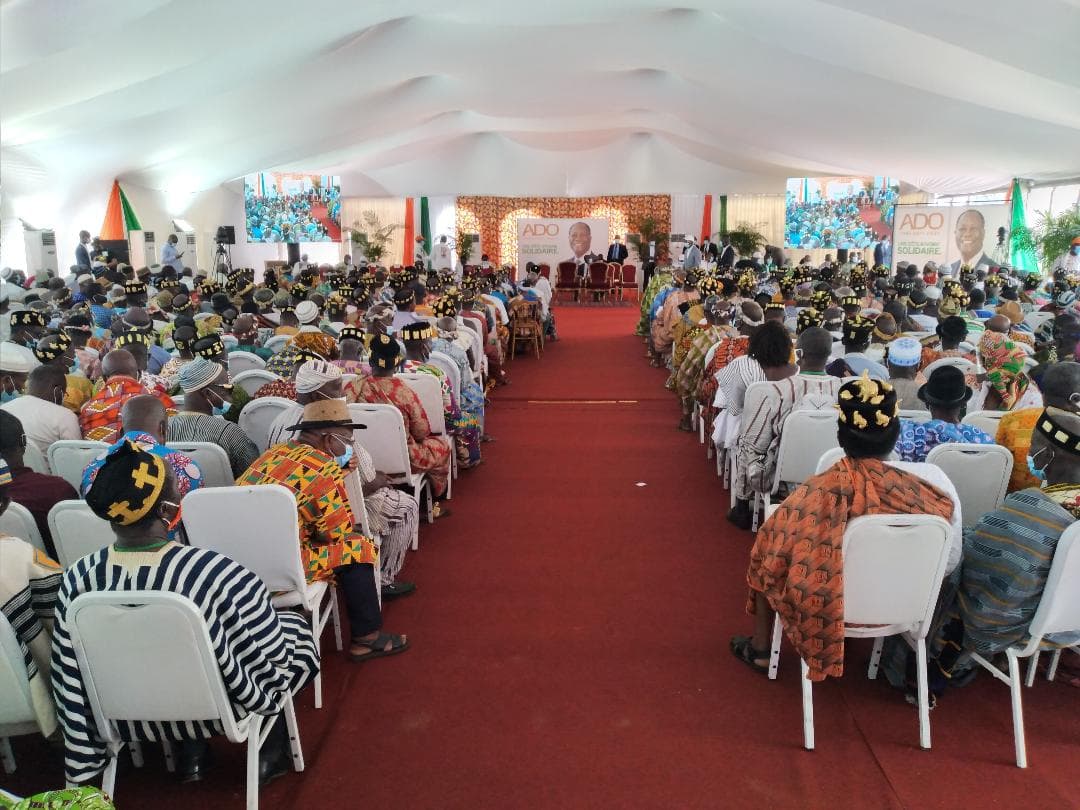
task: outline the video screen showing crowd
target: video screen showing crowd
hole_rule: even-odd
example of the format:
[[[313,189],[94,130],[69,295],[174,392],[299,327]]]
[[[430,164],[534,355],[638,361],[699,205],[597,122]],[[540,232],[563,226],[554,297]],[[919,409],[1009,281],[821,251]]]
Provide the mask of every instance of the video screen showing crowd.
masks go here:
[[[894,208],[899,195],[899,187],[889,178],[838,178],[792,178],[787,183],[785,219],[785,247],[803,249],[865,249],[891,230]]]
[[[336,176],[301,174],[259,173],[245,177],[244,194],[246,230],[248,242],[273,243],[330,242],[340,241],[340,181]]]

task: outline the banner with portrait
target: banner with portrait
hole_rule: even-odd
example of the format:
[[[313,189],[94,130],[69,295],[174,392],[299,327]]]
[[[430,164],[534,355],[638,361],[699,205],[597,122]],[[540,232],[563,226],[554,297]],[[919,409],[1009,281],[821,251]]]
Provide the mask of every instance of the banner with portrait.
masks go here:
[[[954,206],[897,205],[893,227],[892,250],[892,270],[900,260],[922,266],[933,260],[946,275],[957,275],[960,267],[966,264],[974,268],[998,265],[1007,260],[1009,216],[1009,205],[999,203],[982,205]],[[999,228],[1004,228],[1004,241],[1000,243]]]
[[[585,255],[597,254],[603,259],[609,246],[609,220],[597,218],[567,218],[559,219],[519,218],[517,222],[518,250],[518,268],[524,268],[527,263],[547,264],[551,267],[553,280],[559,263],[565,261],[579,262]]]

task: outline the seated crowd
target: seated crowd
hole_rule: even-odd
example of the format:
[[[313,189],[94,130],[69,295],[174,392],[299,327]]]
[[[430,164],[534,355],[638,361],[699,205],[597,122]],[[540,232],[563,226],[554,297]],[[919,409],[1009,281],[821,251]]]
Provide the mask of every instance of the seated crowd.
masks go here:
[[[680,399],[682,431],[698,427],[718,461],[718,474],[729,476],[733,504],[727,519],[741,530],[756,527],[758,504],[781,502],[765,514],[752,546],[746,576],[750,632],[731,639],[731,653],[758,672],[768,671],[774,616],[807,664],[812,681],[842,674],[844,645],[842,542],[848,521],[865,514],[938,515],[951,525],[946,573],[930,638],[930,690],[933,703],[951,686],[965,685],[977,669],[972,654],[990,658],[1024,639],[1043,592],[1058,539],[1080,516],[1080,324],[1079,279],[1058,271],[1048,280],[1003,267],[973,272],[966,266],[952,279],[931,263],[922,269],[900,262],[895,277],[887,268],[853,265],[767,269],[754,264],[695,272],[677,268],[656,274],[643,295],[638,334],[644,337],[652,364],[668,370],[667,386]],[[958,486],[933,460],[935,447],[960,442],[969,453],[992,444],[1006,448],[1013,462],[1004,501],[986,514],[962,515]],[[778,455],[787,422],[794,412],[833,412],[838,461],[800,481],[778,481]],[[905,644],[886,644],[885,669],[890,681],[915,702],[913,655]],[[1080,667],[1066,656],[1060,664],[1080,686]],[[1077,644],[1080,633],[1051,638],[1058,647]]]
[[[189,537],[182,516],[185,496],[207,486],[276,484],[292,491],[296,506],[300,563],[309,583],[333,582],[341,593],[348,618],[348,659],[361,662],[406,652],[412,639],[383,628],[384,601],[416,592],[416,585],[401,578],[408,550],[416,547],[420,521],[447,518],[452,477],[482,464],[488,390],[506,382],[515,318],[538,318],[549,302],[532,271],[519,288],[507,272],[455,279],[413,267],[323,266],[269,274],[257,285],[253,271],[241,269],[182,286],[171,268],[137,270],[111,261],[70,279],[46,278],[15,300],[0,301],[7,340],[0,344],[0,515],[15,503],[30,513],[41,544],[0,532],[0,610],[23,648],[34,708],[42,734],[62,745],[67,780],[77,784],[100,779],[108,754],[94,720],[67,621],[68,610],[81,594],[93,591],[167,590],[189,597],[206,620],[230,699],[237,712],[276,715],[260,755],[260,782],[283,774],[290,762],[285,718],[278,710],[282,694],[296,692],[319,672],[319,646],[306,611],[276,608],[258,575]],[[58,503],[80,500],[111,526],[116,542],[62,568],[48,516]],[[127,723],[127,740],[173,740],[178,746],[180,780],[200,780],[209,764],[207,738],[222,733],[213,723]],[[358,421],[354,403],[400,413],[409,470],[384,469],[385,446],[397,439],[393,432],[379,434]],[[192,442],[219,447],[227,460],[227,480],[213,482],[192,454]],[[50,451],[84,443],[92,461],[76,475],[51,468]],[[276,417],[261,429],[250,414],[270,405]],[[410,475],[427,477],[430,501],[413,491]],[[439,397],[422,399],[429,377]]]

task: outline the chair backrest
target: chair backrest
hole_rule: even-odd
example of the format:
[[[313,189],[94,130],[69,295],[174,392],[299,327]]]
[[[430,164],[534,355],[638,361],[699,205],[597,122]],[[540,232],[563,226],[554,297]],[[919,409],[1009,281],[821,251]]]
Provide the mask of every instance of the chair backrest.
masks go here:
[[[1080,631],[1080,522],[1074,522],[1059,538],[1039,606],[1035,613],[1029,628],[1032,645],[1036,645],[1043,636],[1048,634]]]
[[[460,370],[453,358],[441,352],[433,351],[429,357],[428,362],[442,370],[450,380],[452,390],[453,390],[460,401],[461,394],[461,379]]]
[[[287,335],[275,335],[264,342],[263,347],[274,353],[280,352],[288,342],[291,336]]]
[[[465,326],[467,327],[482,339],[482,334],[483,328],[476,319],[469,317],[463,317],[462,320]]]
[[[922,423],[930,421],[931,415],[928,410],[908,409],[899,409],[898,414],[899,418],[907,419],[913,422]]]
[[[48,462],[53,475],[61,477],[79,491],[84,471],[89,464],[106,453],[109,445],[103,442],[83,440],[59,440],[50,445],[48,451]]]
[[[0,738],[8,736],[5,732],[5,726],[20,726],[33,723],[36,727],[36,718],[24,656],[17,638],[11,625],[4,614],[0,612]]]
[[[795,410],[789,414],[782,426],[777,458],[773,492],[777,491],[780,482],[801,483],[815,474],[819,460],[826,451],[837,446],[836,411],[830,410]]]
[[[711,346],[706,353],[703,362],[703,369],[707,369],[714,358],[720,344],[719,341]]]
[[[67,500],[56,503],[48,513],[48,524],[57,555],[57,561],[66,569],[79,559],[111,544],[116,539],[110,523],[94,514],[87,503],[81,500]]]
[[[36,548],[44,552],[46,549],[39,530],[31,512],[24,506],[16,502],[12,501],[0,517],[0,533],[16,537],[29,543]]]
[[[1005,411],[980,410],[970,412],[963,417],[962,424],[978,427],[992,437],[995,437],[998,429],[1001,418],[1005,415]]]
[[[281,397],[262,397],[249,401],[241,410],[238,425],[244,431],[261,452],[268,448],[270,429],[277,418],[282,412],[297,405],[294,401]]]
[[[52,474],[46,458],[34,444],[28,443],[24,450],[23,463],[32,470],[41,474]]]
[[[239,345],[239,341],[234,335],[225,334],[220,336],[222,343],[227,350],[232,349]]]
[[[300,557],[300,543],[296,500],[293,491],[279,484],[245,485],[208,490],[202,489],[191,492],[183,499],[183,523],[191,545],[216,551],[239,563],[259,576],[270,592],[305,592],[306,580]],[[239,514],[244,517],[243,531],[237,531],[236,521]]]
[[[820,474],[834,465],[845,456],[845,452],[842,447],[837,446],[829,449],[822,454],[816,466],[815,474]]]
[[[934,361],[926,366],[923,372],[924,376],[929,377],[935,369],[942,367],[949,366],[958,368],[966,374],[973,374],[978,373],[979,369],[978,365],[962,357],[945,357]]]
[[[210,442],[182,441],[167,441],[166,446],[190,456],[202,473],[204,487],[217,487],[232,486],[234,482],[229,456],[221,446]]]
[[[1023,320],[1033,331],[1036,331],[1044,324],[1055,317],[1054,313],[1048,312],[1031,312],[1026,314]]]
[[[251,352],[240,350],[234,350],[227,354],[229,376],[234,378],[245,371],[254,370],[261,370],[265,368],[266,363],[262,358]]]
[[[541,264],[537,267],[539,275],[550,280],[551,268],[548,264]]]
[[[99,591],[81,594],[73,600],[68,610],[68,626],[89,704],[93,712],[100,736],[107,741],[120,740],[114,721],[221,720],[228,739],[238,741],[236,724],[203,615],[189,598],[169,591]]]
[[[560,262],[557,267],[557,279],[556,286],[577,286],[577,278],[576,274],[577,266],[574,262]]]
[[[355,423],[365,425],[354,433],[355,438],[372,457],[375,468],[392,478],[411,477],[411,467],[403,417],[395,406],[386,404],[353,403],[348,405],[350,415]]]
[[[249,395],[254,396],[257,391],[264,385],[275,381],[279,379],[277,375],[263,369],[252,369],[238,374],[232,378],[232,384],[236,385],[244,389]]]
[[[611,274],[609,265],[603,262],[594,262],[588,265],[588,276],[590,285],[597,286],[601,286],[609,283]]]
[[[443,409],[443,404],[441,386],[439,380],[432,375],[421,372],[403,372],[394,375],[405,383],[417,396],[426,414],[433,434],[442,435],[446,433],[445,415]]]
[[[926,461],[941,468],[956,488],[961,505],[964,525],[973,525],[986,513],[998,507],[1005,497],[1013,465],[1013,456],[1004,446],[994,444],[944,443],[933,447],[927,455]]]
[[[908,630],[917,637],[924,638],[928,632],[944,574],[948,556],[950,527],[943,518],[927,515],[874,515],[857,517],[848,522],[843,539],[844,623],[885,625]],[[880,635],[880,628],[870,634]]]
[[[625,264],[621,266],[621,281],[623,286],[636,286],[636,267],[633,265]]]

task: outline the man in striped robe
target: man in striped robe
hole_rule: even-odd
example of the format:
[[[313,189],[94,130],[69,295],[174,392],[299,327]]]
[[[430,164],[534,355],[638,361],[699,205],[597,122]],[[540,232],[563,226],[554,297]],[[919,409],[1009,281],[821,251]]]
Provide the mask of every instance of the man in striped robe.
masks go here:
[[[130,442],[108,455],[85,498],[94,513],[112,523],[117,542],[76,562],[64,574],[56,607],[52,655],[52,685],[65,745],[65,774],[71,784],[95,779],[107,765],[107,749],[97,730],[70,635],[67,612],[79,595],[96,591],[160,590],[180,594],[193,601],[204,617],[227,692],[238,715],[253,713],[278,716],[260,753],[260,781],[285,773],[289,757],[285,725],[279,707],[286,693],[295,693],[316,674],[319,664],[309,620],[296,613],[275,613],[265,586],[254,573],[214,551],[181,545],[168,539],[180,519],[179,499],[172,471],[163,459]],[[204,771],[205,738],[224,732],[216,721],[162,722],[118,722],[123,740],[169,740],[183,742],[179,772],[185,782],[200,779]]]

